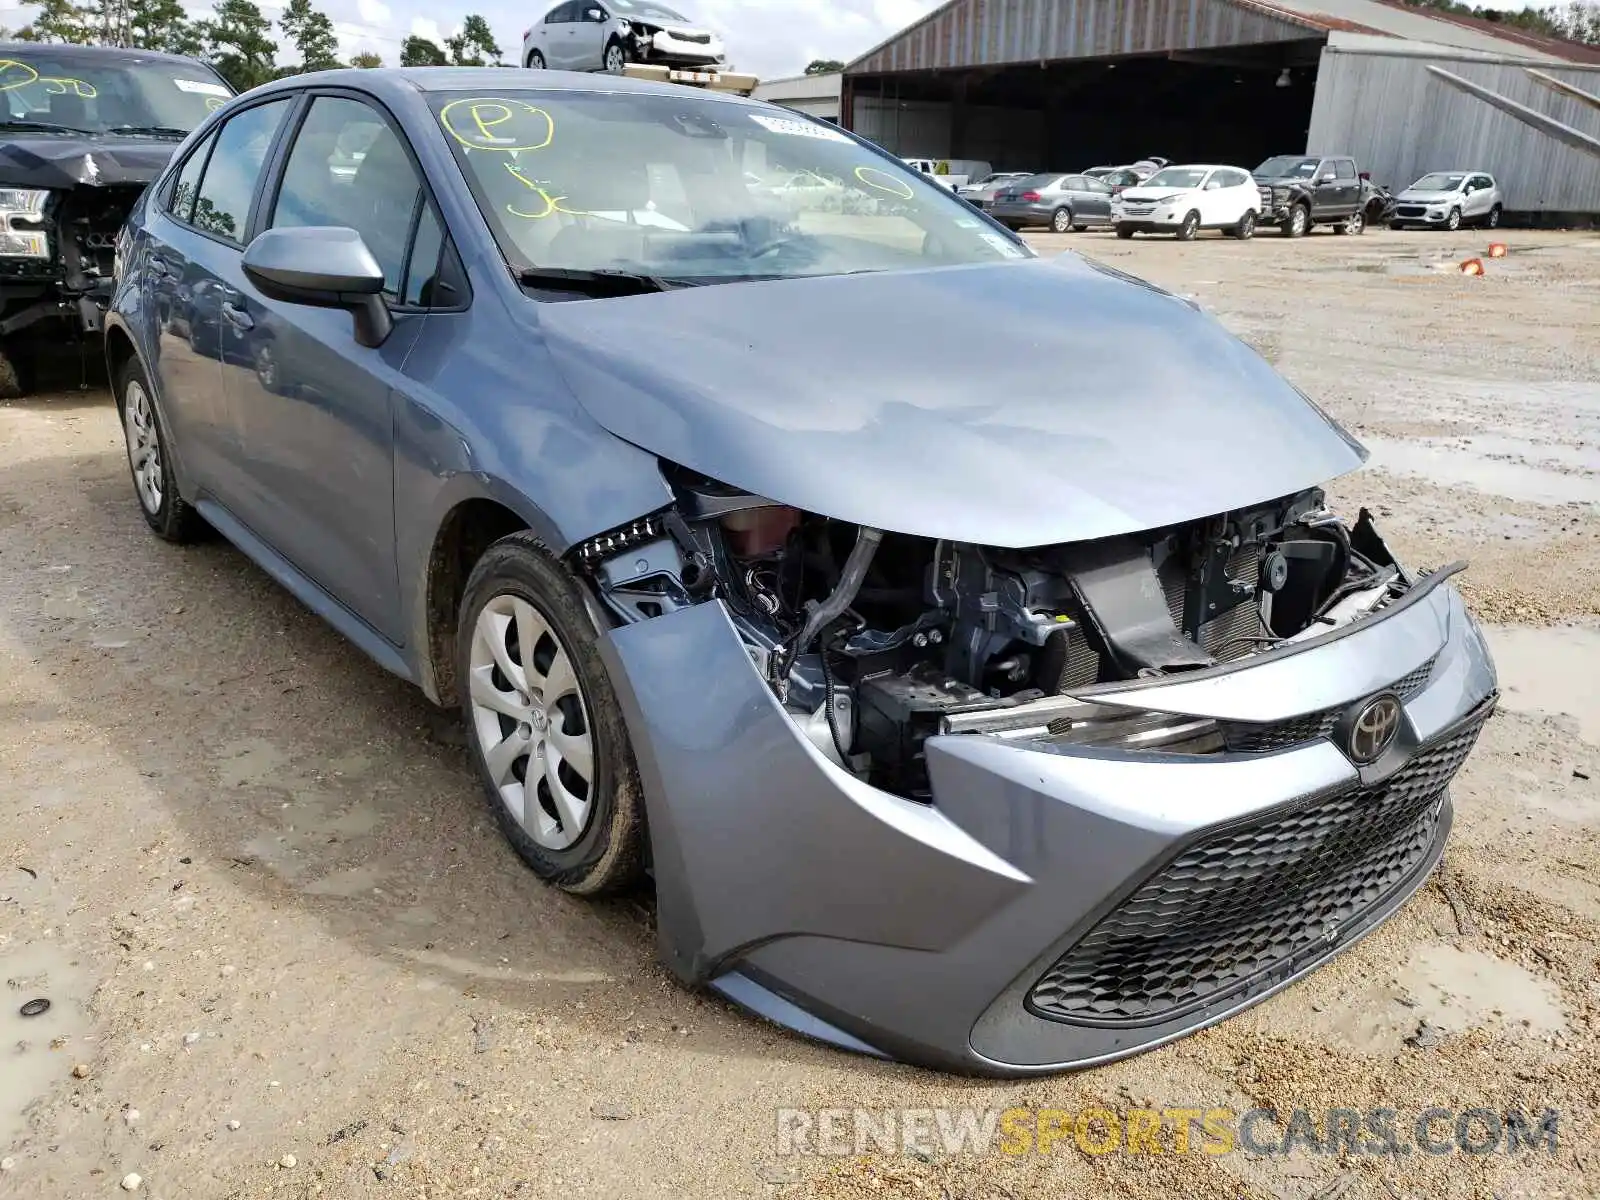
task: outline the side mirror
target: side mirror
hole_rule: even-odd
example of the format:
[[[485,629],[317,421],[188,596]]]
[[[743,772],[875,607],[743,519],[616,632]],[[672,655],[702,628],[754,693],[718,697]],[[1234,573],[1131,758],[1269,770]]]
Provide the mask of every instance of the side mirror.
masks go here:
[[[598,23],[606,20],[606,15],[604,11],[598,8],[591,8],[586,11],[585,16],[587,20]]]
[[[393,319],[381,294],[385,284],[384,272],[356,230],[345,227],[302,227],[269,229],[256,237],[245,251],[241,265],[246,276],[267,297],[284,302],[349,310],[353,315],[355,340],[361,345],[374,348],[383,344],[393,327]]]

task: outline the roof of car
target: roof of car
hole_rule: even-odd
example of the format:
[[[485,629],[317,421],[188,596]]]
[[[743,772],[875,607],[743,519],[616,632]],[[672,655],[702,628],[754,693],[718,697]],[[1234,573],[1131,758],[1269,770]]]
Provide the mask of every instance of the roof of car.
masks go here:
[[[496,67],[401,67],[368,69],[350,68],[290,76],[263,86],[277,88],[312,85],[325,86],[355,86],[371,92],[398,85],[423,93],[482,90],[487,96],[506,89],[653,94],[682,98],[685,85],[642,80],[611,74]],[[768,107],[767,103],[709,89],[696,89],[700,95],[727,101]]]
[[[0,42],[0,53],[43,53],[69,55],[76,57],[131,60],[158,60],[178,63],[193,64],[199,61],[193,57],[146,49],[8,40]]]

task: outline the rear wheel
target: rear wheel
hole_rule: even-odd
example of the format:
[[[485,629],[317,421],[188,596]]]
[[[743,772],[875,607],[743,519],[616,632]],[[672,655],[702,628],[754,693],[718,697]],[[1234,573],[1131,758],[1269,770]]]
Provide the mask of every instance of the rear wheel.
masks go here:
[[[1347,234],[1356,235],[1361,234],[1365,228],[1365,217],[1363,212],[1359,210],[1352,214],[1344,221],[1339,223],[1334,226],[1336,233],[1343,235]]]
[[[618,701],[598,652],[596,633],[576,582],[532,534],[522,532],[497,542],[484,553],[469,578],[458,618],[457,659],[467,733],[488,802],[504,835],[537,875],[571,893],[590,895],[620,890],[639,878],[643,846],[643,811],[638,773]]]
[[[146,376],[137,358],[131,356],[123,367],[116,382],[131,475],[142,514],[152,530],[164,540],[176,543],[192,542],[204,532],[204,521],[179,495],[171,467],[167,441]]]
[[[1199,229],[1200,221],[1200,214],[1192,209],[1185,217],[1175,236],[1178,241],[1190,241],[1194,239]]]
[[[525,65],[530,69],[544,69],[546,65],[545,59],[541,52],[537,50],[529,51]]]
[[[1070,208],[1062,207],[1055,210],[1051,218],[1051,227],[1052,231],[1059,234],[1068,232],[1073,226],[1072,214]]]

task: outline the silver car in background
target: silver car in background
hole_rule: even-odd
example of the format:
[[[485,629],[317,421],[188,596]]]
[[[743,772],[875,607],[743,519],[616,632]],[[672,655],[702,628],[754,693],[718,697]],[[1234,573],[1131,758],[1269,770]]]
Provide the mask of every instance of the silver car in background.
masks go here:
[[[1397,229],[1410,225],[1422,225],[1454,230],[1465,224],[1480,224],[1493,229],[1499,225],[1503,208],[1503,198],[1493,175],[1479,171],[1431,172],[1417,180],[1395,198],[1391,227]]]
[[[1015,230],[1030,226],[1048,226],[1053,232],[1082,231],[1092,225],[1109,226],[1112,222],[1111,207],[1112,187],[1098,178],[1082,174],[1058,173],[1038,174],[1010,184],[998,191],[989,207],[991,214],[1003,224]]]
[[[675,67],[722,69],[728,65],[721,37],[700,23],[655,0],[568,0],[546,7],[542,17],[523,34],[522,63],[528,68],[620,73],[629,61]]]
[[[1032,177],[1032,172],[993,172],[982,179],[957,188],[957,195],[980,208],[987,208],[993,201],[997,193],[1008,185]]]

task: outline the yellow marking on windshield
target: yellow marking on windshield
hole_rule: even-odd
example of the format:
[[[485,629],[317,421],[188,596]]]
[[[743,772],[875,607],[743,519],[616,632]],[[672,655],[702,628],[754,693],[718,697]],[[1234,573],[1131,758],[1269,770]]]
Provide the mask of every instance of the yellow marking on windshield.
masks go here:
[[[204,104],[209,112],[214,112],[221,108],[227,101],[221,97],[210,96],[204,99]]]
[[[39,82],[45,83],[48,93],[58,95],[73,93],[80,97],[88,99],[96,98],[98,94],[97,89],[87,81],[69,77],[39,77]]]
[[[27,86],[35,82],[40,78],[37,71],[26,63],[15,60],[5,59],[0,59],[0,91],[8,91]],[[13,80],[8,78],[13,69],[19,69],[27,73],[27,79]]]
[[[439,111],[440,124],[450,136],[465,148],[501,152],[534,151],[547,147],[553,139],[554,127],[553,119],[548,112],[525,102],[493,97],[455,99]]]
[[[886,172],[870,166],[859,166],[853,172],[856,179],[866,186],[904,200],[914,200],[914,191],[908,183],[898,179]],[[875,176],[886,182],[880,182],[868,176]]]
[[[561,203],[568,197],[564,196],[553,196],[542,183],[526,178],[513,164],[505,164],[508,172],[543,201],[544,207],[542,211],[536,212],[521,211],[512,204],[506,205],[506,211],[513,215],[532,220],[541,220],[558,213],[577,216],[591,215],[584,211],[567,208]]]

